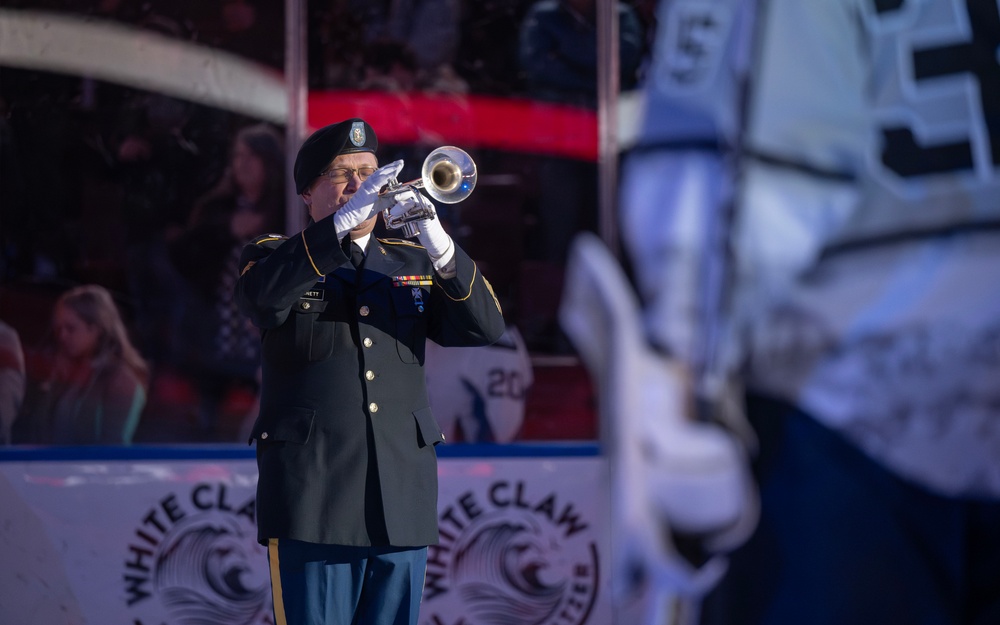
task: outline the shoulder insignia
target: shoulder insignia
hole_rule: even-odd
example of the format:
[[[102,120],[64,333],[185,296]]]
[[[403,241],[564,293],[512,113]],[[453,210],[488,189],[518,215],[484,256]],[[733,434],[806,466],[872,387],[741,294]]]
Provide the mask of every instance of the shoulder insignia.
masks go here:
[[[255,245],[260,245],[266,243],[276,241],[283,241],[288,239],[288,237],[283,235],[277,234],[267,234],[256,237],[251,243]]]
[[[489,292],[493,299],[498,311],[502,315],[503,313],[501,305],[495,293],[491,283],[483,275],[483,280]]]

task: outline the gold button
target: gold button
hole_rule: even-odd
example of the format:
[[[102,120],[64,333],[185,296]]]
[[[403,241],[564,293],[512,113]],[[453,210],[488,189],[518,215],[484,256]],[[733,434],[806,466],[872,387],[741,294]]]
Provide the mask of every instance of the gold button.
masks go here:
[[[311,304],[308,302],[303,302],[301,303],[301,307],[303,310],[307,310],[311,308]]]
[[[373,402],[369,404],[369,409],[371,413],[375,413],[377,412],[379,408],[377,404],[378,403]]]
[[[370,310],[368,306],[362,306],[359,311],[359,314],[364,317],[368,316],[370,312]]]
[[[369,381],[374,380],[375,376],[374,372],[370,370],[369,370],[365,372],[365,379]]]
[[[268,434],[267,432],[263,432],[260,436],[261,440],[266,439],[268,438]]]
[[[366,347],[371,347],[373,343],[371,339],[367,337],[363,340],[363,345]]]

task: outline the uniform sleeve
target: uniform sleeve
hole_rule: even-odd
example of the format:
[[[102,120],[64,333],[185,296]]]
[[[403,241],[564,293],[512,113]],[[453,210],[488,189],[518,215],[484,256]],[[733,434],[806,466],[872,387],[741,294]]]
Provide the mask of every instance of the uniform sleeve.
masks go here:
[[[278,235],[264,235],[246,246],[242,253],[240,262],[241,272],[235,287],[235,300],[240,310],[260,329],[275,328],[285,321],[294,302],[321,278],[349,260],[340,246],[332,220],[327,218],[290,237]]]
[[[501,308],[492,287],[475,263],[457,244],[455,250],[455,263],[456,275],[451,278],[436,278],[432,297],[434,302],[433,314],[428,337],[443,346],[468,346],[487,345],[496,342],[504,332],[505,326]]]

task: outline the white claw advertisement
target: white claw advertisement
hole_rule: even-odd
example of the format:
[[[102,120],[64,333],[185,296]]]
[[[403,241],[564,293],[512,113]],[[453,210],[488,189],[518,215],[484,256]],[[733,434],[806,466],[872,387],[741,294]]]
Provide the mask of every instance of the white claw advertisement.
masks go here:
[[[273,624],[266,552],[256,541],[255,514],[256,467],[252,458],[173,460],[0,460],[0,546],[6,563],[0,569],[0,622],[27,625],[126,625]],[[606,464],[600,456],[441,458],[439,469],[440,544],[430,547],[420,625],[493,625],[521,623],[544,625],[605,625],[612,622],[608,578],[609,547]]]

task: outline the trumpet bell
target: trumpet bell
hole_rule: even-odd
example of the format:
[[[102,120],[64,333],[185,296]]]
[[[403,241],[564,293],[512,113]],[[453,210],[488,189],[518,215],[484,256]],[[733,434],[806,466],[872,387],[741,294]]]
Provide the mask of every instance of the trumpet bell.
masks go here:
[[[452,146],[444,146],[436,149],[427,156],[423,164],[421,179],[415,186],[425,189],[432,198],[440,202],[449,204],[461,202],[471,194],[477,182],[477,169],[472,157],[462,149]]]
[[[434,150],[426,157],[422,167],[422,175],[420,179],[401,184],[393,179],[379,192],[379,196],[400,191],[407,187],[415,189],[424,189],[430,197],[442,203],[451,204],[460,202],[469,196],[476,185],[477,171],[474,161],[465,151],[453,146],[444,146]],[[437,213],[431,208],[417,206],[401,214],[393,214],[391,208],[383,209],[383,216],[386,226],[391,229],[401,229],[405,237],[413,237],[420,233],[415,221],[435,218]]]

